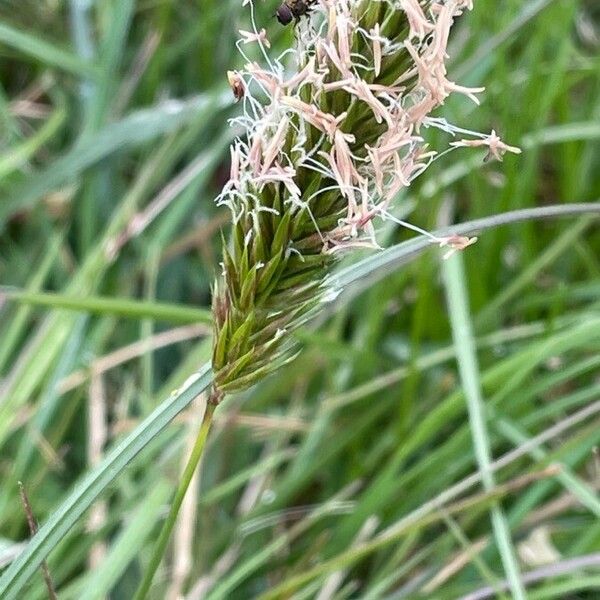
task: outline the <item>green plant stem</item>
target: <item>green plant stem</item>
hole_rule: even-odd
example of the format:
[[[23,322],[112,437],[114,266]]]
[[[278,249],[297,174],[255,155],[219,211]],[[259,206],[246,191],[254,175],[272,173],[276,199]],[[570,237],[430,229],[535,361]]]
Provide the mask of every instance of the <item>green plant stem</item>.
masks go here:
[[[180,481],[168,514],[155,545],[151,558],[143,579],[134,596],[134,600],[142,600],[146,597],[157,569],[165,552],[173,528],[176,522],[180,508],[194,474],[202,456],[208,434],[211,426],[216,405],[208,402],[205,411],[195,443]]]

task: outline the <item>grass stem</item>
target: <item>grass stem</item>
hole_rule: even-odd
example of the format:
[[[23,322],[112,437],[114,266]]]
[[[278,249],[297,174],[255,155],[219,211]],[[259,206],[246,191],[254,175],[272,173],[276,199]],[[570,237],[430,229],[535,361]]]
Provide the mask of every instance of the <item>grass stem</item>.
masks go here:
[[[134,596],[134,600],[142,600],[146,597],[157,569],[163,557],[181,506],[191,481],[201,459],[212,422],[216,405],[212,403],[207,403],[205,411],[195,443],[181,478],[168,514],[155,545],[151,558],[143,579]]]

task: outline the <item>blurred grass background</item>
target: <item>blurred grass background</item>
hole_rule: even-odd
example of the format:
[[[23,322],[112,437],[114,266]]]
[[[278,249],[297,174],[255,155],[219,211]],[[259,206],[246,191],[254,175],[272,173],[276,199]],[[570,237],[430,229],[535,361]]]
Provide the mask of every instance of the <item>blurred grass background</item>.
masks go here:
[[[183,508],[181,523],[151,593],[153,598],[255,598],[270,590],[292,598],[457,598],[489,586],[488,597],[511,597],[502,585],[517,575],[503,568],[507,555],[528,579],[529,598],[597,598],[600,594],[600,235],[597,220],[581,218],[514,225],[489,231],[460,257],[443,263],[434,249],[367,290],[316,327],[300,333],[305,349],[295,362],[248,393],[231,399],[221,408],[199,479]],[[0,479],[0,569],[13,560],[29,534],[17,483],[22,480],[38,520],[45,521],[80,476],[97,464],[107,449],[209,358],[210,285],[219,261],[218,238],[229,218],[212,203],[228,174],[229,117],[236,115],[224,72],[241,64],[235,45],[238,29],[249,29],[248,11],[237,1],[147,0],[0,0]],[[457,125],[486,132],[492,128],[525,151],[500,163],[483,163],[481,154],[462,149],[442,157],[397,203],[413,223],[429,229],[518,208],[599,200],[600,188],[600,8],[595,0],[478,0],[453,31],[450,76],[466,85],[487,85],[480,108],[461,98],[449,100],[442,115]],[[199,420],[193,406],[143,452],[51,553],[47,564],[61,598],[130,598],[140,579]],[[259,3],[257,17],[278,52],[291,45],[293,34],[273,21],[276,2]],[[47,598],[43,578],[35,575],[23,598]],[[412,233],[386,226],[381,231],[386,246],[408,238]],[[449,142],[437,131],[425,132],[435,149]],[[454,495],[446,491],[475,472],[476,478]],[[497,469],[488,462],[509,454]]]

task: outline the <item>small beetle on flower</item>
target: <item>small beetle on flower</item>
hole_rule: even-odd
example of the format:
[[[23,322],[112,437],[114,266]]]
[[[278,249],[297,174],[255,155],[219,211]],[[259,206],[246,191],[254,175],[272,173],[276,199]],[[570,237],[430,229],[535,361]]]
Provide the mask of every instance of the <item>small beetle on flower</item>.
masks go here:
[[[307,15],[312,5],[314,5],[317,0],[284,0],[277,10],[275,15],[280,24],[287,25],[294,20],[299,20],[302,16]]]

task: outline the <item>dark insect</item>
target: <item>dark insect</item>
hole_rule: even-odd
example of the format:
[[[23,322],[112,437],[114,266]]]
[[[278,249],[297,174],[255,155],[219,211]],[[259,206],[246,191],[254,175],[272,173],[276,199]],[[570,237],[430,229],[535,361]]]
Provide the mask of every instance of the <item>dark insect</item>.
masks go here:
[[[294,20],[298,20],[309,12],[311,5],[317,1],[315,0],[284,0],[277,10],[275,15],[280,24],[287,25]]]

